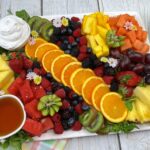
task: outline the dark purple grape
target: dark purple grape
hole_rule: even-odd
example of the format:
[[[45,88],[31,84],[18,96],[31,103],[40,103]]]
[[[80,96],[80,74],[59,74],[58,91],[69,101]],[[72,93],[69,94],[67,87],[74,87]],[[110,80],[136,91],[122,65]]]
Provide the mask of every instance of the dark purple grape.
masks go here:
[[[110,55],[114,58],[120,58],[121,53],[120,52],[119,50],[115,49],[114,49],[110,51]]]
[[[137,52],[132,52],[134,53],[131,53],[128,55],[131,61],[135,63],[142,63],[143,61],[143,55]]]
[[[137,64],[133,69],[133,71],[137,73],[138,74],[139,74],[144,71],[144,64]]]
[[[145,55],[145,62],[146,64],[150,64],[150,53],[149,53]]]
[[[132,71],[135,66],[136,65],[132,63],[130,64],[128,69]]]
[[[150,84],[150,75],[147,75],[145,78],[145,82],[146,84]]]
[[[119,65],[122,70],[128,70],[129,66],[131,62],[129,58],[127,57],[129,56],[124,55],[123,56],[120,61],[120,64]]]
[[[144,70],[146,74],[150,74],[150,64],[148,64],[144,66]]]

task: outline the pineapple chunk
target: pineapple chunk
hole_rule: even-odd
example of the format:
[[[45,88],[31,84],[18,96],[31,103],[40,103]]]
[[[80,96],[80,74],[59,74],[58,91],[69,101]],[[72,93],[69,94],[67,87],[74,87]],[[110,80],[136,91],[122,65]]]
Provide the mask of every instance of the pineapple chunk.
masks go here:
[[[5,91],[5,93],[8,93],[7,88],[8,90],[8,88],[12,83],[15,79],[13,76],[8,82],[8,83],[1,89]]]
[[[103,56],[108,56],[109,54],[109,48],[105,43],[103,46]]]
[[[0,54],[0,73],[4,71],[6,71],[10,70],[10,68],[7,63],[2,57]]]
[[[109,30],[101,26],[97,26],[97,31],[103,39],[106,39],[106,35],[108,31]]]
[[[97,45],[97,44],[94,38],[94,36],[90,35],[85,36],[87,37],[88,42],[92,48],[93,50]]]
[[[105,42],[102,37],[98,34],[94,35],[94,38],[98,45],[102,45],[101,46],[105,45]]]

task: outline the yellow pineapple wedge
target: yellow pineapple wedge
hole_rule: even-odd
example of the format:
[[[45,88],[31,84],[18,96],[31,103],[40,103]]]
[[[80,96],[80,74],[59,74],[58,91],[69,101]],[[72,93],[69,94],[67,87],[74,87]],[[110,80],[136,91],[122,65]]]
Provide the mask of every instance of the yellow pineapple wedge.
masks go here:
[[[136,87],[134,91],[134,95],[142,101],[140,102],[144,102],[142,103],[146,105],[150,108],[150,86],[143,87],[137,86],[139,87]]]

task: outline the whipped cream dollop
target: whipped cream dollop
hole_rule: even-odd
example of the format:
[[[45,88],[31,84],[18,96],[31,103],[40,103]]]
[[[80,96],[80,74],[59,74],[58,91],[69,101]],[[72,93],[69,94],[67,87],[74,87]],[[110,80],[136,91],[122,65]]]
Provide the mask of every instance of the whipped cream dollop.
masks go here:
[[[5,48],[7,50],[13,50],[23,47],[28,40],[30,35],[30,28],[28,24],[22,19],[18,17],[13,15],[10,15],[5,17],[0,20],[0,47]]]

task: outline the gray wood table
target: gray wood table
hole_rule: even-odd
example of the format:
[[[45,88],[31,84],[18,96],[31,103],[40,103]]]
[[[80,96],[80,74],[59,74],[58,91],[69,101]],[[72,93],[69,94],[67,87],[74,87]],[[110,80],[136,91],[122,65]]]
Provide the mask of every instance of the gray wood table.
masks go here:
[[[52,15],[63,14],[83,13],[99,11],[136,11],[140,13],[145,24],[146,28],[149,32],[149,36],[150,34],[150,0],[0,0],[0,17],[7,15],[7,10],[9,9],[14,13],[16,10],[25,9],[31,14],[29,15]],[[147,132],[139,132],[127,134],[109,135],[91,137],[83,138],[70,139],[66,147],[66,150],[101,150],[134,150],[132,149],[141,150],[150,150],[150,131],[145,131]]]

